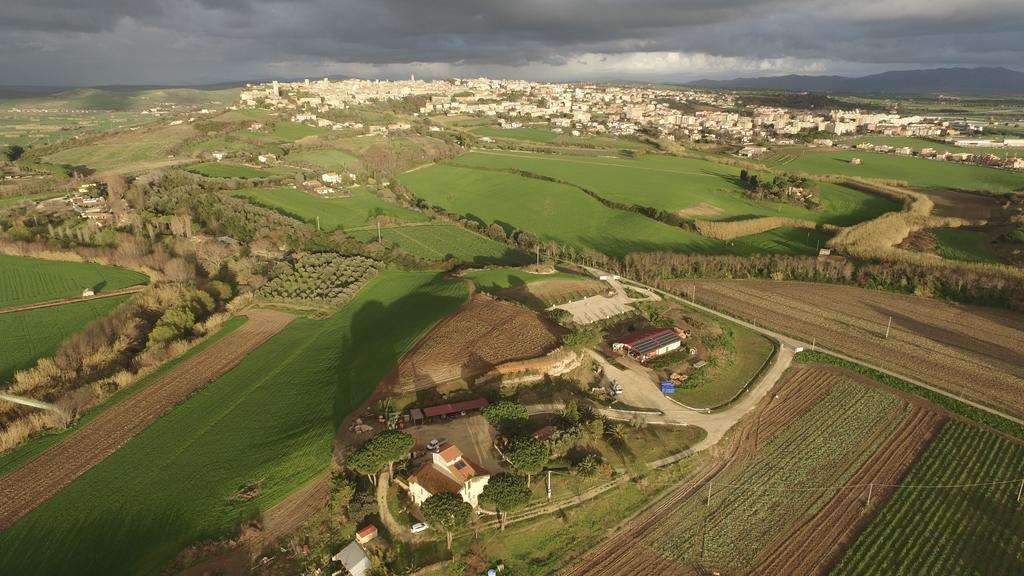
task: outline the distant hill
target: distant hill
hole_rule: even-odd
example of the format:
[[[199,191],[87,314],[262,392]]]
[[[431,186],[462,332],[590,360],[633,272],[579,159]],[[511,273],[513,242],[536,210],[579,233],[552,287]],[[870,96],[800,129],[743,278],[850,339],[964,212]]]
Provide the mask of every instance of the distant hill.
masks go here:
[[[57,108],[73,110],[136,111],[166,105],[198,107],[221,107],[237,100],[241,87],[236,87],[134,87],[119,86],[99,88],[52,88],[47,90],[30,87],[0,87],[0,108],[20,107],[33,108]]]
[[[694,87],[740,89],[857,93],[914,93],[947,92],[982,94],[986,93],[1007,94],[1014,93],[1024,94],[1024,73],[1001,67],[980,67],[976,68],[946,68],[918,70],[893,71],[860,77],[791,75],[768,77],[740,78],[729,80],[699,80],[687,84]]]

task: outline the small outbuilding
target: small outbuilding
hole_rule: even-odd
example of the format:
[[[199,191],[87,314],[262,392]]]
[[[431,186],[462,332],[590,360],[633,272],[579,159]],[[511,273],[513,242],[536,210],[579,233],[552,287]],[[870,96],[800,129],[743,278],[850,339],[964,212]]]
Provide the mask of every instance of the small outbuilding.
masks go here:
[[[362,547],[357,541],[352,541],[339,552],[332,557],[332,560],[340,562],[346,571],[353,576],[366,576],[372,567],[372,563]]]

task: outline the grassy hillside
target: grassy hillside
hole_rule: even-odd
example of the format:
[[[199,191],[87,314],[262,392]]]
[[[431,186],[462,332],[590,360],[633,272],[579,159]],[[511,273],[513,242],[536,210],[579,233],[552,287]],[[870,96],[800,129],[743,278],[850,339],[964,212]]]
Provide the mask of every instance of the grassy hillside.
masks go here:
[[[85,166],[92,170],[101,172],[110,171],[125,173],[141,171],[177,164],[183,161],[180,157],[169,157],[177,146],[196,133],[192,127],[187,125],[178,125],[139,130],[135,132],[124,132],[108,134],[90,143],[58,151],[43,157],[43,161],[54,165]]]
[[[446,165],[436,165],[401,176],[401,180],[408,189],[431,204],[477,219],[485,224],[500,223],[532,232],[543,241],[553,241],[596,250],[612,256],[620,256],[636,251],[670,250],[709,253],[731,251],[725,243],[655,221],[638,214],[609,208],[577,189],[559,184],[497,171],[475,169]]]
[[[368,225],[371,218],[378,212],[400,221],[409,222],[420,222],[428,220],[425,215],[382,200],[363,188],[350,189],[351,196],[338,198],[323,198],[292,188],[270,188],[262,189],[240,190],[232,194],[237,197],[247,198],[261,205],[278,210],[292,216],[314,224],[319,215],[321,228],[325,230],[346,229]]]
[[[717,220],[761,216],[782,216],[840,225],[847,225],[873,218],[885,212],[899,209],[899,205],[889,199],[831,184],[821,184],[822,210],[809,210],[794,204],[756,201],[746,198],[738,180],[739,168],[696,159],[650,155],[637,160],[559,155],[523,154],[504,152],[468,153],[458,159],[457,163],[490,168],[518,169],[555,178],[581,186],[617,203],[648,206],[702,220]]]
[[[384,272],[344,309],[325,320],[298,319],[223,377],[205,387],[50,500],[0,535],[0,564],[11,573],[26,575],[66,573],[115,575],[158,573],[182,548],[194,542],[230,535],[239,521],[258,514],[329,466],[336,425],[365,399],[407,349],[432,326],[463,303],[468,294],[464,282],[444,280],[432,272],[408,273]],[[258,483],[262,491],[256,498],[246,502],[232,497],[246,486]]]
[[[94,319],[107,314],[129,297],[123,296],[90,301],[86,301],[60,306],[4,314],[0,314],[0,350],[4,350],[0,357],[0,388],[5,387],[11,380],[15,372],[32,367],[38,359],[51,356],[65,338],[77,332]]]
[[[237,100],[241,88],[214,89],[210,90],[195,88],[115,88],[83,88],[25,98],[0,100],[0,108],[33,108],[79,110],[136,111],[156,107],[168,107],[172,106],[213,108],[226,106]]]
[[[148,282],[148,278],[142,274],[121,268],[90,263],[52,261],[13,256],[0,255],[0,308],[8,307],[62,298],[80,297],[84,288],[92,288],[98,292],[114,290]]]
[[[533,260],[530,255],[467,230],[460,225],[448,224],[431,224],[381,229],[381,237],[386,244],[396,244],[412,255],[422,259],[441,261],[452,259],[480,266],[499,263],[512,265],[529,263]],[[355,237],[364,241],[372,241],[377,239],[377,230],[364,230],[351,233]]]
[[[946,188],[995,192],[999,193],[1024,190],[1024,173],[980,166],[855,150],[840,150],[808,151],[787,149],[781,150],[768,160],[768,164],[792,172],[802,172],[817,175],[837,175],[905,181],[911,186],[926,188]],[[862,158],[862,164],[856,165],[850,163],[851,158]]]

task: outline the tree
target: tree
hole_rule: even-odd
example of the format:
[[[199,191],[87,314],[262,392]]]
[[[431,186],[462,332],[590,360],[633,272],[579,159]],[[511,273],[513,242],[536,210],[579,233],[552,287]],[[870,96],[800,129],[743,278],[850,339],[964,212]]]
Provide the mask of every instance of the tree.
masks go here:
[[[532,475],[539,473],[548,462],[549,452],[547,445],[531,437],[522,437],[513,440],[504,451],[504,457],[515,471],[527,475],[527,482],[530,482]]]
[[[480,495],[482,501],[492,504],[498,510],[501,530],[505,530],[508,512],[524,506],[529,501],[531,493],[526,478],[506,473],[501,473],[491,477]]]
[[[376,483],[375,476],[386,463],[389,468],[389,474],[393,475],[393,463],[407,456],[415,442],[413,437],[407,433],[396,430],[389,430],[374,436],[351,454],[346,462],[348,468],[369,478],[372,484]]]
[[[467,525],[472,513],[472,506],[455,493],[439,492],[426,499],[421,506],[421,511],[432,526],[440,527],[446,532],[447,548],[451,550],[454,531]]]
[[[603,337],[599,328],[593,325],[586,325],[577,328],[568,334],[562,337],[563,344],[568,348],[573,349],[589,348],[599,345]]]
[[[526,407],[521,404],[510,401],[500,401],[484,408],[481,413],[491,426],[505,434],[511,434],[516,432],[522,428],[524,424],[528,421],[529,413]]]

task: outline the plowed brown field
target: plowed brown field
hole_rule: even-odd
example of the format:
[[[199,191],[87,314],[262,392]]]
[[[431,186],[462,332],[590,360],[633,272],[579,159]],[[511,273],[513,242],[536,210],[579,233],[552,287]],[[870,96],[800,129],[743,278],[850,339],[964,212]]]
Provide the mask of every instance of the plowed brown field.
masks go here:
[[[738,432],[719,458],[708,463],[699,475],[683,484],[670,488],[667,495],[642,514],[617,529],[616,533],[564,574],[585,575],[656,574],[670,576],[708,573],[706,568],[681,559],[674,560],[659,552],[682,528],[680,514],[701,513],[709,481],[715,486],[737,481],[743,469],[765,458],[758,449],[827,395],[832,387],[842,382],[856,382],[873,385],[858,375],[839,368],[812,365],[794,368],[739,426]],[[827,572],[837,557],[883,504],[892,489],[874,487],[870,507],[866,507],[866,484],[897,484],[935,434],[945,417],[941,412],[913,399],[907,399],[909,406],[896,426],[879,428],[884,437],[867,437],[863,445],[868,454],[840,489],[826,488],[835,494],[817,506],[818,495],[796,491],[789,496],[807,501],[807,512],[778,527],[778,536],[771,545],[764,547],[752,566],[745,568],[735,565],[728,572],[768,574],[814,574]],[[728,492],[716,492],[714,498],[733,498]],[[765,506],[775,506],[770,496],[761,503]]]
[[[952,304],[925,298],[846,286],[790,282],[737,280],[733,281],[677,281],[670,283],[678,291],[688,293],[695,283],[698,301],[776,331],[858,359],[940,388],[1018,417],[1024,416],[1024,404],[1020,400],[1024,392],[1024,314],[1012,311]],[[884,337],[890,315],[893,323],[889,338]]]
[[[442,383],[460,379],[468,381],[505,362],[528,359],[543,355],[558,347],[561,330],[523,306],[494,299],[477,293],[464,307],[435,327],[399,365],[398,388],[402,390],[424,389]]]
[[[0,479],[0,531],[5,530],[21,517],[52,496],[107,457],[177,404],[202,387],[230,370],[249,354],[285,327],[294,318],[286,314],[269,311],[247,312],[248,321],[232,333],[217,341],[151,383],[146,388],[116,404],[50,449]]]

